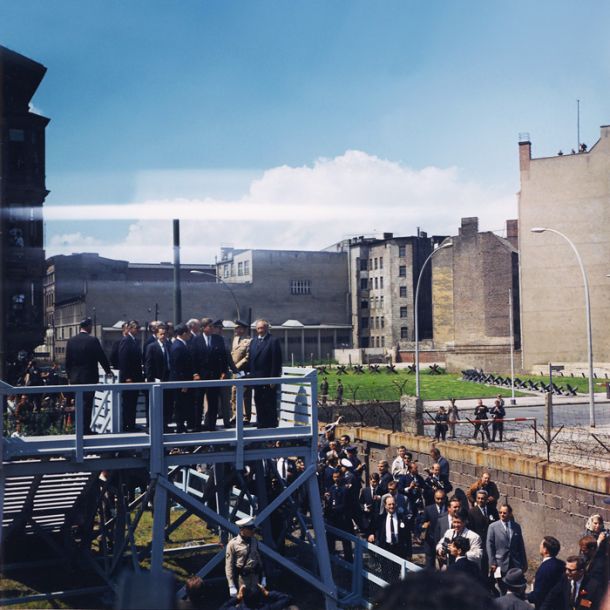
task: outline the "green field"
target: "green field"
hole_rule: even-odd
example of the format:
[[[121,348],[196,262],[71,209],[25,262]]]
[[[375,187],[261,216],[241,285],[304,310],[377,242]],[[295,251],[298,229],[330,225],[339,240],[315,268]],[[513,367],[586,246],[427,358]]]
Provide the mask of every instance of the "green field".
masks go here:
[[[388,401],[398,401],[401,395],[415,395],[415,375],[400,369],[396,374],[384,372],[372,373],[367,370],[364,374],[356,374],[351,371],[345,375],[337,375],[336,370],[331,370],[327,376],[329,387],[329,400],[335,400],[337,383],[340,377],[344,387],[343,402],[375,400]],[[461,375],[451,374],[434,375],[422,370],[420,377],[421,396],[425,400],[434,400],[495,397],[498,393],[507,397],[511,395],[511,389],[462,381]],[[320,374],[318,380],[319,385],[325,376]]]

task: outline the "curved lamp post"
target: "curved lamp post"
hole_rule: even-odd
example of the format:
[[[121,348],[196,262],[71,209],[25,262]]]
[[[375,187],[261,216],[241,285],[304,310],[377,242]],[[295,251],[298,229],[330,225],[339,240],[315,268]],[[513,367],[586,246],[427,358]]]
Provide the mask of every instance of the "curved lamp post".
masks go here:
[[[573,242],[564,234],[556,229],[541,227],[535,227],[530,229],[531,232],[536,233],[551,232],[556,234],[566,240],[572,249],[577,259],[583,278],[585,297],[585,303],[587,330],[588,363],[589,373],[589,408],[590,426],[595,427],[594,389],[593,382],[594,377],[593,372],[592,328],[588,278],[580,255]]]
[[[449,241],[444,243],[430,253],[424,262],[420,270],[416,286],[414,309],[415,337],[415,363],[416,385],[416,398],[420,399],[419,357],[419,339],[418,316],[418,301],[420,285],[424,269],[432,257],[434,255],[441,250],[453,246],[453,242]]]
[[[236,307],[237,317],[239,319],[241,319],[240,312],[240,308],[239,303],[236,297],[234,292],[226,282],[225,282],[215,273],[192,269],[188,273],[199,275],[203,275],[215,278],[215,280],[225,286],[230,293],[234,301]]]

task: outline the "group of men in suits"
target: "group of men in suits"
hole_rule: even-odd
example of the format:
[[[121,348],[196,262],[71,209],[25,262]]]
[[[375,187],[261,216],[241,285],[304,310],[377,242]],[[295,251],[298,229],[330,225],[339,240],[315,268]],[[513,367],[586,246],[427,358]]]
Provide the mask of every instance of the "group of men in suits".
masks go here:
[[[112,361],[119,370],[119,383],[214,380],[245,376],[260,378],[280,377],[282,373],[282,359],[281,344],[269,331],[269,323],[265,320],[257,320],[255,339],[249,338],[249,325],[239,320],[235,321],[235,333],[230,352],[226,347],[222,334],[222,321],[204,318],[190,320],[173,328],[170,338],[168,324],[156,323],[151,328],[152,334],[142,346],[138,337],[140,326],[136,319],[124,324],[122,338],[113,348]],[[220,415],[226,428],[235,422],[235,415],[231,416],[231,389],[206,386],[199,388],[182,388],[178,390],[164,390],[164,404],[163,421],[167,432],[173,419],[177,432],[215,430]],[[94,384],[99,382],[98,366],[102,366],[108,375],[112,375],[110,364],[97,338],[91,336],[92,321],[88,319],[81,321],[79,334],[69,340],[66,349],[66,367],[70,384]],[[259,428],[278,427],[276,384],[255,383],[254,391],[248,386],[244,392],[244,421],[250,423],[253,392],[257,411],[256,423]],[[139,390],[124,390],[122,394],[122,413],[123,431],[130,432],[136,430],[136,412]],[[84,396],[85,434],[89,434],[93,406],[94,392],[86,392]],[[234,392],[232,402],[234,415],[237,409]]]

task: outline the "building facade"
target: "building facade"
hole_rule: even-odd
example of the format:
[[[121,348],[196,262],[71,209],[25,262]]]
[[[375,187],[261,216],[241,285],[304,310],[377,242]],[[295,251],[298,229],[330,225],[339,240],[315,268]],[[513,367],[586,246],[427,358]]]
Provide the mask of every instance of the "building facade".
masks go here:
[[[287,349],[286,356],[289,362],[291,353],[298,362],[326,358],[335,348],[350,346],[349,317],[346,298],[347,278],[344,254],[329,256],[325,253],[268,251],[250,251],[255,273],[250,281],[228,282],[216,275],[217,265],[181,265],[181,285],[183,320],[207,316],[228,321],[240,318],[246,321],[264,317],[279,331]],[[48,260],[45,297],[48,332],[46,347],[52,358],[63,361],[66,341],[78,331],[79,320],[87,316],[93,319],[96,333],[105,343],[112,342],[117,323],[136,318],[143,326],[154,318],[173,322],[173,267],[170,263],[150,264],[134,264],[85,253],[53,257]]]
[[[45,272],[43,238],[42,206],[48,193],[45,182],[45,128],[50,120],[30,111],[30,103],[46,72],[44,66],[4,47],[0,47],[0,378],[5,378],[8,363],[14,360],[20,351],[31,352],[42,341],[44,333],[43,300],[43,280]]]
[[[587,333],[583,279],[576,256],[562,236],[550,232],[532,233],[531,228],[548,227],[561,232],[572,241],[581,257],[589,281],[594,363],[610,371],[610,280],[607,276],[610,272],[610,126],[602,126],[599,140],[586,152],[542,158],[532,158],[531,142],[526,137],[519,145],[520,167],[519,218],[519,235],[523,364],[527,370],[552,362],[576,368],[587,363]]]
[[[444,236],[428,236],[424,231],[415,236],[396,237],[391,233],[385,233],[379,238],[361,236],[342,241],[328,248],[348,253],[352,336],[354,347],[387,350],[392,353],[405,348],[414,341],[414,312],[416,284],[423,264],[436,245],[442,242]],[[421,339],[432,338],[431,271],[429,265],[423,272],[418,303],[419,331]]]
[[[506,239],[491,232],[478,232],[478,218],[463,218],[458,235],[451,237],[452,246],[437,253],[432,260],[432,284],[434,349],[446,350],[445,361],[448,369],[454,371],[471,368],[480,368],[492,372],[505,372],[511,370],[511,336],[517,353],[516,362],[520,365],[518,353],[520,344],[518,253],[516,248],[518,237],[518,224],[516,220],[507,221]],[[511,310],[513,318],[513,336],[511,332]]]

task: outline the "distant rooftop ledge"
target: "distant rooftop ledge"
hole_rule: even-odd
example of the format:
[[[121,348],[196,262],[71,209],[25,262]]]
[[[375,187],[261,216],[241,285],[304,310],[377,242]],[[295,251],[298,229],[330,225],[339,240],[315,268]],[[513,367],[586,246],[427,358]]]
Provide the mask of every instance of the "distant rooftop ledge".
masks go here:
[[[286,327],[304,327],[305,325],[299,321],[290,319],[284,322],[281,326]]]

